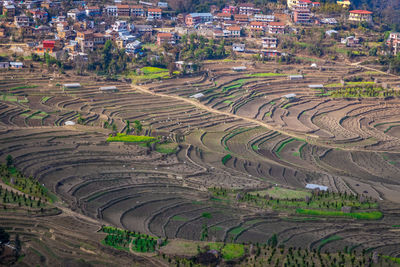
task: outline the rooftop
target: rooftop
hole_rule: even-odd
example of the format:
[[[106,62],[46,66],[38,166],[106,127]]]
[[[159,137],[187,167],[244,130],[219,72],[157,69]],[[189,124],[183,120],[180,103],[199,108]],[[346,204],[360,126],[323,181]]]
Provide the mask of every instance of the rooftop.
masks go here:
[[[351,12],[349,13],[358,14],[367,14],[369,15],[373,13],[373,12],[365,10],[353,10],[348,12]]]

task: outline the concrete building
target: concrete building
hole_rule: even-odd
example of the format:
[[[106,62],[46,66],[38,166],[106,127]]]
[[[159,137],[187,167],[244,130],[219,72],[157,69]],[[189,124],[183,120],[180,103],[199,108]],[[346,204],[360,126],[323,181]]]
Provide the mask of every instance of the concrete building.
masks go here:
[[[293,17],[293,21],[296,23],[309,23],[310,21],[311,16],[311,12],[308,4],[312,2],[307,0],[299,0],[296,6],[294,6]]]
[[[185,18],[185,22],[187,26],[193,26],[200,23],[204,23],[209,21],[213,21],[213,15],[210,13],[190,13],[192,14],[188,14]]]
[[[350,21],[359,22],[365,22],[372,23],[372,16],[373,12],[365,10],[351,10],[353,11],[349,11],[349,16],[348,20]]]

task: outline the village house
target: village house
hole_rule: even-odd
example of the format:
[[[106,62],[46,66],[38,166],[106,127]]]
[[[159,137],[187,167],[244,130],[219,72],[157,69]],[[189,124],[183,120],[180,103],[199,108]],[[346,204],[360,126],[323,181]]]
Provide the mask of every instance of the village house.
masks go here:
[[[244,14],[237,14],[235,15],[234,16],[234,20],[238,23],[243,23],[241,24],[247,23],[249,22],[249,18],[248,15]]]
[[[346,7],[346,8],[350,6],[351,4],[350,0],[338,0],[336,3],[339,5],[343,6],[341,7]]]
[[[22,69],[24,65],[22,62],[10,62],[10,68],[15,69]]]
[[[235,6],[229,6],[227,7],[226,7],[222,9],[222,13],[232,14],[236,14],[237,12],[237,7]]]
[[[229,13],[218,13],[218,14],[214,16],[214,20],[220,21],[231,20],[231,16],[233,16]]]
[[[353,11],[349,11],[349,16],[348,20],[350,21],[357,22],[365,22],[372,23],[372,16],[373,12],[365,10],[351,10]]]
[[[33,27],[29,26],[23,26],[19,28],[19,32],[21,36],[26,37],[31,37],[35,35],[35,31]]]
[[[14,24],[17,28],[24,27],[28,27],[33,24],[32,23],[31,18],[25,15],[21,15],[19,16],[15,16],[14,19]]]
[[[268,33],[273,34],[282,34],[284,33],[285,25],[283,22],[272,22],[268,23]]]
[[[309,6],[310,3],[311,5],[311,1],[307,0],[299,0],[296,6],[294,6],[293,17],[293,21],[296,23],[310,23],[311,13]]]
[[[86,14],[86,16],[91,17],[95,16],[99,16],[101,15],[101,11],[99,7],[97,6],[87,6],[85,10]]]
[[[277,38],[273,37],[262,37],[262,48],[265,49],[273,49],[277,48],[278,40]]]
[[[129,17],[130,15],[130,9],[129,5],[117,5],[117,15],[120,17]]]
[[[160,20],[162,17],[162,10],[159,8],[149,8],[147,12],[147,19],[150,20]]]
[[[157,6],[160,8],[165,9],[169,8],[168,7],[168,3],[166,2],[158,2]]]
[[[0,69],[5,69],[10,67],[10,66],[9,62],[0,62]]]
[[[355,37],[356,36],[348,36],[350,37],[343,38],[341,39],[341,43],[344,44],[348,47],[354,47],[359,46],[360,42],[360,39]]]
[[[287,4],[289,9],[292,9],[298,4],[298,0],[287,0]]]
[[[269,15],[257,14],[253,16],[254,17],[250,19],[253,21],[262,22],[271,22],[275,21],[275,16],[273,15]]]
[[[266,28],[266,24],[262,23],[264,22],[253,21],[251,22],[250,23],[250,30],[255,31],[257,31],[261,32],[265,31]]]
[[[176,39],[174,34],[169,32],[167,33],[161,33],[161,32],[157,34],[157,45],[162,46],[160,45],[167,44],[174,44],[176,43]]]
[[[107,15],[108,16],[113,17],[117,17],[118,15],[118,10],[117,6],[110,5],[105,7],[105,12]]]
[[[229,26],[228,28],[227,26],[227,31],[231,32],[230,33],[230,37],[237,38],[241,36],[241,28],[238,26]]]
[[[213,17],[211,13],[190,13],[192,14],[188,14],[185,18],[185,22],[187,26],[193,26],[200,23],[204,23],[209,21],[213,21]]]
[[[281,55],[281,53],[277,50],[270,50],[266,49],[268,50],[262,50],[261,52],[261,56],[266,57],[276,57]]]
[[[72,19],[73,20],[77,21],[78,20],[82,20],[85,16],[85,11],[77,9],[73,9],[67,12],[67,17]]]
[[[38,45],[36,48],[36,53],[40,54],[47,53],[53,53],[56,49],[56,41],[54,40],[46,40],[42,41],[42,44]]]
[[[145,15],[145,11],[142,5],[132,5],[134,6],[130,6],[130,10],[132,18],[133,17],[144,17]]]
[[[33,19],[44,23],[47,22],[48,18],[48,13],[45,11],[41,9],[33,9],[35,10],[31,10],[27,11],[31,14],[32,14]]]
[[[3,6],[3,15],[6,15],[7,18],[13,18],[15,15],[16,14],[15,7],[14,5],[7,5]]]
[[[399,53],[400,49],[400,33],[396,32],[391,32],[389,36],[389,37],[386,42],[388,46],[392,48],[393,50],[394,55],[397,55]]]
[[[240,44],[234,43],[232,46],[232,50],[236,52],[245,52],[245,44]]]
[[[252,15],[260,13],[260,9],[256,8],[255,7],[253,3],[241,3],[243,4],[239,4],[238,8],[239,10],[239,14],[251,16]]]
[[[136,41],[126,44],[125,49],[126,53],[131,54],[135,54],[139,52],[142,47],[142,45],[140,41],[136,40]]]
[[[135,29],[137,33],[141,34],[148,33],[152,33],[153,29],[153,26],[151,25],[135,25]]]

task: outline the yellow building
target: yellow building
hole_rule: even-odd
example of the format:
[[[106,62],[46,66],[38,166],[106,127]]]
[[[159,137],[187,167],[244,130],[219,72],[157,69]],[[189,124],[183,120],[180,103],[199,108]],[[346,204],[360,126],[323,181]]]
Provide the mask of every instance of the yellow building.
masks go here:
[[[348,20],[350,21],[359,22],[367,22],[371,23],[372,21],[372,16],[373,12],[365,10],[351,10],[353,11],[349,11],[349,16]]]
[[[337,3],[337,4],[342,6],[343,7],[349,7],[351,4],[350,0],[338,0]]]
[[[287,0],[287,4],[289,9],[292,9],[298,4],[298,0]]]

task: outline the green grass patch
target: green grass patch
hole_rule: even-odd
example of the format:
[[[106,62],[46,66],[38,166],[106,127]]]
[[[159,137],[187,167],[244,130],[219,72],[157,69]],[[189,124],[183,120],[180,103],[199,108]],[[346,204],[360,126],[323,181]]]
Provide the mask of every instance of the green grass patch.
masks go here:
[[[10,88],[11,91],[16,90],[25,89],[36,88],[39,86],[35,85],[26,85],[24,86],[19,86]]]
[[[202,213],[202,217],[204,218],[211,219],[212,217],[211,213],[207,212],[203,212],[205,213]]]
[[[188,221],[188,219],[182,216],[177,215],[171,218],[172,221],[180,221],[184,222]]]
[[[232,260],[240,258],[244,255],[244,245],[242,244],[226,244],[223,248],[221,252],[222,252],[222,257],[226,260]]]
[[[298,57],[300,56],[296,57],[296,59],[303,60],[304,61],[315,62],[319,61],[317,59],[308,57]]]
[[[229,232],[230,234],[237,235],[244,231],[245,229],[242,227],[235,227],[237,228],[234,228],[230,231]]]
[[[226,100],[222,103],[231,104],[234,102],[230,100]]]
[[[290,107],[292,104],[290,103],[285,104],[282,108],[282,109],[286,109]]]
[[[43,103],[43,104],[47,102],[47,101],[53,97],[54,96],[46,96],[41,99],[41,103]]]
[[[225,155],[221,160],[223,165],[224,165],[228,162],[227,161],[231,159],[233,157],[229,154]]]
[[[281,143],[279,147],[277,148],[276,153],[278,156],[279,157],[281,156],[279,155],[282,150],[283,150],[286,145],[296,140],[297,139],[292,138],[290,139],[289,139]]]
[[[145,74],[150,74],[155,73],[168,72],[168,69],[161,68],[155,67],[144,67],[140,70]]]
[[[156,140],[157,139],[153,137],[145,136],[129,135],[121,133],[117,133],[117,136],[111,136],[111,135],[107,138],[107,142],[129,142],[144,143],[148,143]]]
[[[250,192],[252,193],[250,194],[259,194],[259,195],[264,197],[266,195],[270,196],[277,199],[303,199],[307,196],[311,197],[311,193],[307,191],[295,190],[278,187],[275,186],[267,190]]]
[[[156,151],[160,153],[167,154],[175,154],[178,149],[178,144],[173,142],[168,142],[164,143],[160,143],[162,144],[157,143],[156,146]]]
[[[348,217],[356,219],[365,220],[377,220],[382,218],[382,213],[378,211],[364,212],[356,212],[346,213],[339,211],[314,210],[308,209],[298,209],[297,208],[296,213],[306,215],[316,216],[337,217]]]
[[[224,229],[220,226],[212,226],[211,228],[210,226],[210,231],[221,231]]]
[[[386,255],[382,255],[383,258],[390,260],[394,262],[399,265],[400,265],[400,258],[387,256]]]

